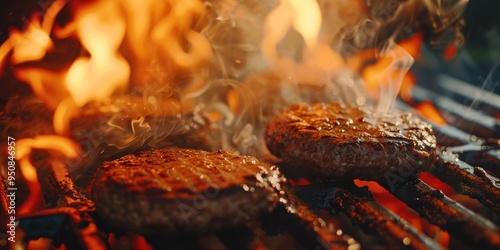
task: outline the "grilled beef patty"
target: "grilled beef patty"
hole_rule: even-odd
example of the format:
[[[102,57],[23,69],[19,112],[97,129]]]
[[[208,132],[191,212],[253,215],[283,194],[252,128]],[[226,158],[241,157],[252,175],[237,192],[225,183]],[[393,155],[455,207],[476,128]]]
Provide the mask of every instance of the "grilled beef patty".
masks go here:
[[[240,224],[248,220],[257,219],[261,214],[271,211],[277,203],[280,187],[285,181],[277,167],[259,161],[252,157],[226,151],[210,152],[200,150],[173,148],[149,150],[125,156],[116,160],[106,162],[97,172],[91,187],[91,195],[96,204],[97,212],[112,226],[141,233],[160,232],[202,232]]]
[[[171,98],[155,99],[154,104],[149,104],[143,97],[125,96],[119,96],[104,102],[92,102],[81,108],[79,115],[72,120],[72,137],[77,141],[92,142],[91,149],[99,152],[101,159],[114,159],[125,154],[134,152],[142,148],[161,148],[173,146],[200,149],[205,149],[209,148],[208,135],[210,128],[210,122],[199,107],[191,107]]]
[[[376,120],[373,109],[365,107],[351,107],[338,104],[314,103],[310,104],[296,104],[270,121],[266,128],[265,140],[270,152],[279,157],[288,165],[304,169],[322,178],[347,179],[356,178],[370,180],[378,179],[388,172],[406,176],[417,174],[429,167],[435,157],[436,139],[432,132],[431,126],[409,113],[391,111]]]

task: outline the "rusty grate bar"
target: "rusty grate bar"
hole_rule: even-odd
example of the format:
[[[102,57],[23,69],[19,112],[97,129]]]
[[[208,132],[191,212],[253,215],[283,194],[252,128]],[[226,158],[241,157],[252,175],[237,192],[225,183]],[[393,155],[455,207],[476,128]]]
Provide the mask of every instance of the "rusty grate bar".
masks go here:
[[[403,219],[374,200],[371,193],[367,189],[358,187],[352,184],[344,185],[341,187],[330,186],[326,185],[311,185],[298,188],[297,192],[299,197],[303,197],[308,200],[311,204],[330,211],[335,210],[343,211],[351,221],[359,225],[364,229],[371,234],[376,235],[378,240],[385,245],[400,248],[423,249],[443,249],[440,245],[425,235],[420,232]]]
[[[335,197],[336,206],[340,207],[347,215],[353,221],[369,229],[369,231],[384,239],[390,246],[394,246],[398,248],[423,249],[443,249],[440,245],[428,237],[418,231],[404,220],[380,204],[374,201],[369,191],[364,189],[358,189],[355,194],[349,189],[339,189]]]
[[[455,201],[445,196],[442,192],[431,187],[423,181],[417,179],[396,188],[392,187],[385,181],[379,181],[380,184],[396,197],[402,201],[432,223],[449,232],[464,243],[473,247],[481,248],[485,249],[500,248],[500,229],[490,221],[464,207]]]
[[[355,239],[350,236],[343,233],[339,228],[335,228],[333,224],[329,224],[311,211],[308,205],[303,203],[299,198],[293,195],[293,190],[285,186],[284,190],[287,195],[287,199],[282,200],[274,214],[279,216],[273,219],[278,219],[288,232],[302,245],[309,249],[359,249],[360,245]]]
[[[480,166],[498,178],[500,175],[500,168],[497,167],[500,166],[500,139],[497,139],[497,141],[485,142],[481,145],[471,143],[459,146],[446,148],[445,152],[449,154],[456,154],[460,160],[469,164],[470,165],[476,165]]]
[[[459,192],[476,199],[500,215],[500,179],[490,175],[483,169],[479,167],[473,167],[464,162],[461,161],[446,154],[440,154],[440,159],[432,169],[432,173]]]

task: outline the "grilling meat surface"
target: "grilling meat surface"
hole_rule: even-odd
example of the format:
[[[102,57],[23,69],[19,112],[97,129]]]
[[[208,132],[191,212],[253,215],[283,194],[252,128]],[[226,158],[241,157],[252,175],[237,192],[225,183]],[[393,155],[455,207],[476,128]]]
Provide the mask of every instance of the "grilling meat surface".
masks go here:
[[[436,138],[432,133],[432,129],[430,125],[411,114],[392,110],[377,119],[373,109],[368,107],[354,107],[337,104],[314,103],[310,104],[296,104],[271,120],[266,129],[265,139],[270,152],[282,159],[285,164],[305,170],[321,178],[340,179],[349,179],[356,178],[370,180],[376,180],[388,173],[397,174],[404,177],[413,176],[428,168],[435,159]]]
[[[261,215],[274,209],[279,198],[280,188],[286,180],[275,166],[260,162],[252,157],[226,151],[210,152],[201,150],[173,148],[153,149],[134,154],[127,155],[115,160],[106,162],[97,172],[91,187],[91,195],[96,204],[97,212],[112,226],[141,233],[201,232],[238,225],[250,220],[258,219]]]

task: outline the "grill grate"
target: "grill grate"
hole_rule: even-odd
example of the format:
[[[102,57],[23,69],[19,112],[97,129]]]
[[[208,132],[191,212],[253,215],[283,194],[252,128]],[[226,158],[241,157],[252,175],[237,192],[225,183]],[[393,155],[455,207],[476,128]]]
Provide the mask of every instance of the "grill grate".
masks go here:
[[[325,183],[321,185],[312,185],[304,187],[300,187],[295,191],[299,196],[313,204],[324,204],[323,209],[343,211],[350,220],[366,229],[369,232],[376,235],[381,244],[395,246],[399,248],[430,249],[442,249],[439,245],[427,236],[417,230],[406,221],[374,200],[371,193],[368,190],[359,188],[351,183],[347,183],[341,186],[333,184]]]
[[[455,201],[445,196],[442,192],[431,187],[421,180],[416,180],[412,183],[401,186],[395,189],[389,189],[386,183],[382,182],[380,183],[389,190],[395,196],[432,223],[439,226],[452,234],[470,246],[477,246],[487,248],[500,248],[500,231],[496,225],[477,214],[467,209]]]
[[[357,187],[352,181],[333,181],[304,185],[291,185],[286,188],[287,197],[272,214],[237,228],[231,228],[203,234],[155,235],[140,236],[108,228],[94,212],[92,206],[75,207],[69,202],[63,207],[49,209],[18,219],[25,240],[31,242],[40,237],[51,238],[47,243],[57,246],[64,244],[73,249],[120,249],[124,247],[141,248],[145,246],[159,249],[167,245],[171,248],[234,249],[248,248],[253,249],[277,248],[312,249],[355,248],[364,247],[388,246],[396,248],[425,249],[443,249],[441,245],[374,199],[372,193],[366,188]],[[450,198],[420,179],[406,179],[395,184],[382,180],[378,181],[386,190],[431,223],[447,231],[465,247],[500,248],[500,230],[497,224],[500,211],[500,185],[499,174],[500,156],[497,124],[491,123],[495,118],[477,110],[475,116],[487,117],[488,124],[477,122],[466,114],[458,125],[450,122],[457,118],[450,119],[446,125],[433,125],[440,146],[445,147],[438,152],[439,159],[429,172],[458,192],[476,199],[490,211],[493,216],[485,217]],[[465,94],[457,90],[452,96],[441,96],[434,94],[436,89],[449,87],[449,82],[430,88],[418,87],[417,97],[429,99],[439,103],[438,109],[450,111],[451,107],[443,104],[455,102]],[[483,103],[493,113],[500,113],[500,107],[489,99],[493,92],[476,99],[478,103]],[[398,101],[397,108],[417,113],[410,106]],[[355,226],[352,230],[344,221],[344,216]],[[470,130],[486,137],[486,139],[469,134]],[[68,194],[68,186],[56,185]],[[361,237],[375,237],[375,241],[366,240]],[[2,192],[1,203],[6,204],[5,196]],[[67,197],[69,201],[74,201],[76,197]],[[363,233],[353,232],[362,228]],[[286,175],[286,166],[281,166]],[[443,81],[450,80],[444,76]]]

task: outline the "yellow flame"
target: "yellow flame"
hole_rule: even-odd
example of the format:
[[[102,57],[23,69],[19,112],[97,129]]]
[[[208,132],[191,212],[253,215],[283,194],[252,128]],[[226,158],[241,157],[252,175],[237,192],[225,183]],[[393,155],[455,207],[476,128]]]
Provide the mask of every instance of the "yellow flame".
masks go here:
[[[16,159],[21,159],[31,154],[32,149],[43,149],[55,151],[60,153],[69,158],[73,158],[77,157],[79,152],[79,148],[75,142],[70,139],[62,137],[55,135],[40,135],[33,138],[20,139],[17,143],[16,152]]]
[[[14,31],[11,33],[10,42],[14,43],[13,49],[13,53],[11,58],[12,64],[17,64],[29,61],[37,61],[41,59],[45,56],[46,51],[53,47],[52,41],[47,33],[43,30],[42,30],[40,21],[38,18],[34,18],[28,25],[27,29],[23,32],[18,31]]]
[[[194,16],[201,15],[204,11],[204,7],[198,0],[185,0],[183,1],[171,1],[172,7],[172,11],[167,15],[156,25],[152,31],[152,37],[154,42],[167,44],[167,46],[160,47],[164,53],[169,55],[177,65],[184,67],[189,67],[194,66],[207,59],[211,54],[210,45],[207,39],[199,34],[199,33],[190,29],[193,24]],[[191,46],[190,51],[184,51],[182,43],[183,41],[178,39],[180,34],[184,36],[184,37]],[[184,20],[181,22],[177,21],[179,20]]]
[[[0,58],[4,58],[4,57],[8,51],[13,50],[11,61],[14,64],[18,64],[30,61],[37,61],[42,59],[45,55],[47,51],[53,48],[53,44],[49,36],[56,16],[60,11],[66,2],[60,0],[58,1],[54,1],[47,10],[44,16],[43,22],[41,22],[38,16],[34,16],[28,24],[26,29],[24,31],[14,30],[12,31],[8,40],[5,44],[11,44],[6,46],[2,49],[0,49]]]
[[[292,8],[294,13],[295,13],[293,23],[294,28],[303,36],[307,47],[311,49],[316,45],[317,37],[319,33],[321,26],[321,13],[320,9],[316,0],[288,0]]]
[[[6,60],[8,53],[12,50],[13,46],[13,44],[9,41],[11,40],[7,40],[1,45],[0,46],[0,69],[2,69],[4,68],[4,64]],[[0,70],[0,77],[2,76],[3,72],[3,70]]]
[[[141,5],[143,9],[138,9],[136,1],[103,0],[90,2],[80,1],[72,1],[71,6],[76,10],[70,22],[64,27],[54,26],[55,18],[67,1],[57,0],[48,8],[42,22],[34,17],[24,31],[13,30],[10,39],[0,46],[0,66],[3,66],[10,51],[12,64],[41,60],[53,47],[52,35],[57,39],[76,37],[87,54],[76,59],[69,68],[59,71],[55,71],[34,67],[21,67],[13,70],[17,78],[30,84],[36,95],[40,97],[50,109],[57,110],[61,101],[71,98],[77,109],[92,100],[102,100],[119,91],[125,90],[131,82],[132,69],[123,55],[125,52],[135,63],[133,84],[141,84],[147,72],[147,63],[158,59],[168,65],[190,70],[204,62],[210,57],[211,51],[209,41],[192,28],[196,25],[196,20],[203,16],[205,10],[202,2],[198,0],[180,1],[169,0],[158,3],[158,1],[144,1]],[[62,116],[71,120],[72,116]],[[58,132],[66,129],[58,128]],[[160,82],[164,85],[169,82]],[[61,124],[60,120],[54,123]]]
[[[53,120],[53,126],[56,133],[60,135],[66,136],[70,136],[70,125],[69,120],[76,115],[78,110],[77,107],[72,98],[66,98],[65,100],[61,101],[59,106],[57,108],[54,113]]]
[[[50,37],[50,34],[54,25],[55,18],[65,5],[67,1],[61,0],[55,0],[47,9],[41,23],[39,17],[34,16],[27,25],[26,29],[22,31],[14,29],[11,33],[9,38],[0,48],[0,67],[3,67],[8,54],[11,52],[10,62],[15,65],[27,62],[43,60],[47,52],[53,49],[53,43]],[[50,109],[55,109],[59,103],[68,93],[62,85],[63,75],[59,72],[52,72],[45,69],[37,68],[21,68],[13,70],[16,78],[29,84],[37,96],[41,98]]]
[[[304,39],[306,46],[309,51],[313,51],[317,44],[318,33],[320,32],[322,15],[320,9],[316,0],[281,0],[280,5],[271,11],[266,18],[264,26],[265,34],[261,45],[263,53],[270,64],[275,64],[278,59],[278,54],[276,51],[276,46],[280,41],[292,27],[301,34]]]

